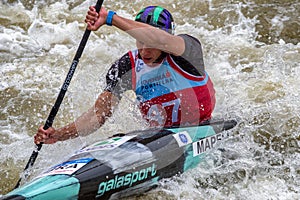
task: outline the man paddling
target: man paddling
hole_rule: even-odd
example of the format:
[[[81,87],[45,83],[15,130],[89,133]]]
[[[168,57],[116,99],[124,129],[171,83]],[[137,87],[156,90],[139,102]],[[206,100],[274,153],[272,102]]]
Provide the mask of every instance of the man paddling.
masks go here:
[[[98,14],[93,6],[91,6],[86,16],[85,21],[89,30],[96,31],[103,25],[114,26],[126,32],[136,40],[137,49],[130,51],[125,54],[112,65],[107,74],[106,79],[107,86],[104,90],[98,97],[93,107],[81,115],[78,119],[62,128],[56,129],[51,127],[46,130],[41,126],[34,138],[36,144],[42,143],[51,144],[58,141],[62,141],[82,135],[87,135],[95,131],[101,127],[112,113],[123,92],[130,90],[135,91],[141,112],[151,126],[163,126],[167,127],[175,125],[188,124],[197,124],[202,121],[210,119],[215,105],[215,92],[211,81],[204,68],[204,66],[201,43],[195,38],[186,34],[174,35],[174,25],[173,18],[169,11],[159,6],[149,6],[141,10],[136,16],[135,20],[127,19],[118,15],[114,12],[102,8]]]

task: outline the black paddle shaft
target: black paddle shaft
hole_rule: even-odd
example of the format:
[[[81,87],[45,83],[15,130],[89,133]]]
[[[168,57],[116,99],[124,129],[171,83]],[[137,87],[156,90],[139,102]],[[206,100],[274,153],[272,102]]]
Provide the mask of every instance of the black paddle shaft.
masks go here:
[[[60,91],[53,107],[52,108],[50,113],[43,128],[45,130],[52,126],[54,119],[55,118],[67,90],[75,71],[80,58],[82,54],[91,32],[90,30],[86,29],[80,43],[74,58],[71,65],[68,73]],[[42,147],[42,143],[41,143],[37,145],[36,146],[30,157],[30,158],[26,165],[24,169],[24,171],[26,170],[33,165],[38,155],[38,153]],[[99,12],[104,0],[98,0],[95,7],[97,12]],[[18,188],[20,184],[22,177],[21,177],[15,187],[16,188]],[[27,174],[25,173],[24,175],[26,179]]]

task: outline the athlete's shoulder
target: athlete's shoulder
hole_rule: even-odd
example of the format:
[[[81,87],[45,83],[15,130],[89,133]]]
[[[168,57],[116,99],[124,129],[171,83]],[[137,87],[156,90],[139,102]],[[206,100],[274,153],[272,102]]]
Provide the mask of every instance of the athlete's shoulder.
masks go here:
[[[202,46],[200,42],[197,38],[192,36],[188,34],[181,34],[177,36],[179,36],[183,38],[185,42],[185,49],[184,53],[180,56],[176,56],[172,55],[171,56],[176,63],[185,71],[194,75],[205,75],[204,62],[203,57]]]
[[[186,44],[197,45],[201,45],[201,44],[200,40],[193,36],[188,34],[179,34],[178,36],[183,38],[185,42],[186,46],[188,45]]]

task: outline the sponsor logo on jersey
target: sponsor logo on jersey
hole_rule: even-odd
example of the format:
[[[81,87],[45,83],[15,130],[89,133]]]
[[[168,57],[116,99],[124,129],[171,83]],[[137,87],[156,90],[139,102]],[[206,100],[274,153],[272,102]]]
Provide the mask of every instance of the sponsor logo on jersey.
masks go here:
[[[155,163],[152,166],[142,169],[138,171],[133,171],[132,173],[128,173],[124,175],[115,175],[115,177],[99,184],[97,197],[99,197],[103,195],[104,193],[114,189],[121,188],[119,187],[126,186],[130,187],[134,184],[141,181],[151,178],[155,176],[157,172]]]
[[[229,133],[220,133],[215,135],[214,135],[203,139],[193,143],[193,155],[194,157],[199,155],[213,148],[214,148],[215,144],[219,141],[223,139],[228,137],[229,135]]]
[[[136,70],[136,72],[140,72],[144,67],[144,63],[143,62],[139,62],[137,65]]]
[[[142,83],[142,88],[145,89],[150,89],[147,87],[152,87],[158,85],[162,85],[172,82],[173,80],[171,76],[171,74],[168,70],[167,72],[161,74],[154,77],[148,78],[150,79],[142,80],[141,85]]]

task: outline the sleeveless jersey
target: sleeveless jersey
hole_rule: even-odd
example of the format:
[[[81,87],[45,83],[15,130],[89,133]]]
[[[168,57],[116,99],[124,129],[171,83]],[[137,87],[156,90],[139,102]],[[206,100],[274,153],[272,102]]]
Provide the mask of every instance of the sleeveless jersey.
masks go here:
[[[167,55],[159,65],[154,67],[149,66],[143,62],[143,60],[138,57],[138,50],[129,51],[132,67],[132,87],[136,94],[140,105],[140,109],[143,115],[151,124],[168,126],[184,124],[197,124],[202,121],[210,119],[215,105],[215,92],[213,88],[213,85],[207,73],[203,76],[196,76],[188,73],[175,63],[171,56]]]

